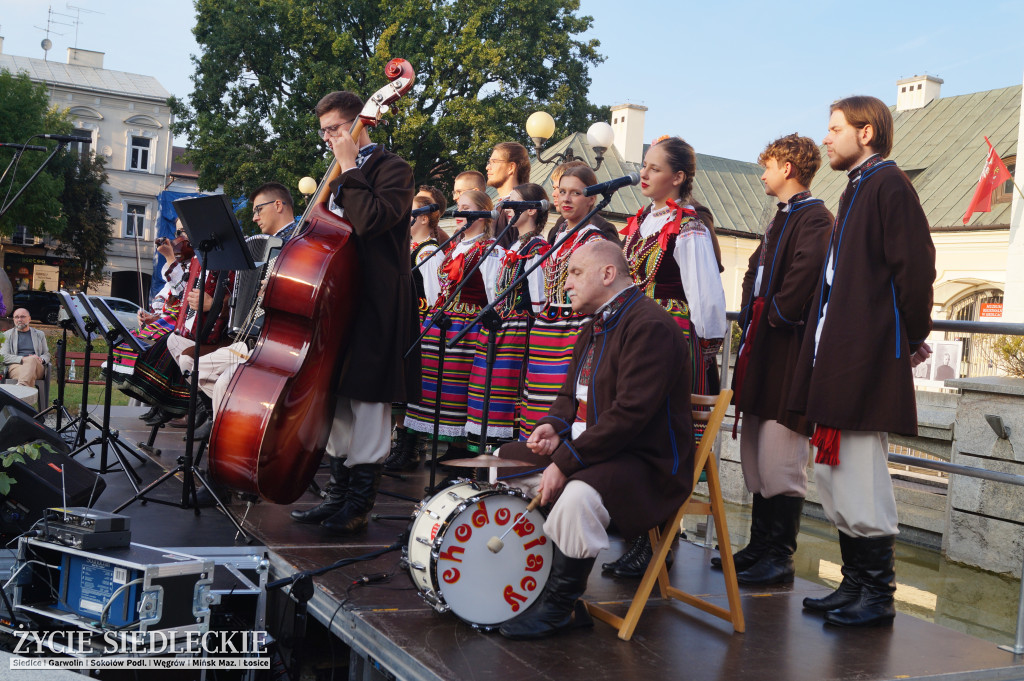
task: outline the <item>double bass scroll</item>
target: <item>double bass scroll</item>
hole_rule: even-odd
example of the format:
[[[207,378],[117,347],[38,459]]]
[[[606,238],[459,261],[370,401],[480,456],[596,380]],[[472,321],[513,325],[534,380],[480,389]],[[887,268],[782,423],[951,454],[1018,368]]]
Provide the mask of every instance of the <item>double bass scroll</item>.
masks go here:
[[[351,225],[327,209],[330,182],[341,173],[333,161],[302,217],[298,235],[285,244],[269,276],[263,300],[264,322],[251,357],[235,371],[215,418],[209,445],[209,468],[215,480],[244,493],[254,493],[273,503],[290,504],[299,498],[311,482],[325,450],[333,419],[338,383],[358,296],[359,263]],[[409,61],[394,58],[384,70],[390,82],[370,97],[355,121],[350,134],[356,139],[365,126],[375,126],[391,104],[411,89],[415,76]]]

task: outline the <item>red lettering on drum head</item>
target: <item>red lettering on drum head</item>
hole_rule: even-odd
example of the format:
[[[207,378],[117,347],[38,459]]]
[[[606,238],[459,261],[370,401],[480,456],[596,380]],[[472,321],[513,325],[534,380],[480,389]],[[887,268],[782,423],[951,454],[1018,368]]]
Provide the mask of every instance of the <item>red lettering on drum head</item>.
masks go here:
[[[537,538],[527,543],[522,548],[527,551],[537,546],[540,546],[546,544],[547,540],[546,536],[542,535]]]
[[[466,542],[471,538],[472,532],[472,528],[466,523],[456,526],[454,532],[455,538],[460,542]]]
[[[464,547],[456,546],[452,546],[446,551],[442,551],[439,555],[439,560],[448,560],[461,563],[463,561],[460,557],[465,551]]]
[[[524,595],[516,593],[511,585],[507,585],[504,590],[503,594],[506,601],[511,607],[513,612],[518,612],[521,603],[525,603],[528,598]]]
[[[459,581],[460,577],[461,577],[459,569],[453,567],[445,571],[442,575],[443,581],[449,584],[453,584]]]
[[[519,537],[525,537],[533,533],[536,529],[535,525],[524,518],[518,525],[515,525],[513,530]]]
[[[511,517],[511,511],[507,508],[502,507],[497,510],[495,514],[495,519],[496,523],[503,526],[503,525],[507,524]]]
[[[536,572],[542,569],[544,562],[543,556],[539,554],[530,554],[526,560],[526,565],[525,569],[528,571]]]
[[[473,527],[480,528],[490,523],[485,503],[482,499],[479,503],[479,507],[474,511],[471,517]]]
[[[520,585],[523,590],[528,591],[534,591],[537,587],[537,583],[536,579],[531,576],[525,576],[521,581]]]

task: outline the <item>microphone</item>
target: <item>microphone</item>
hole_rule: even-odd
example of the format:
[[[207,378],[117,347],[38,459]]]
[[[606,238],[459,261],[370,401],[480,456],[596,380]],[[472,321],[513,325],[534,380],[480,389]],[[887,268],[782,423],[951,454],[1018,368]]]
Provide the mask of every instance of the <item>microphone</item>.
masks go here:
[[[548,208],[548,202],[545,200],[539,200],[537,201],[503,201],[499,203],[499,207],[503,209],[509,209],[519,211],[531,209],[538,209],[545,212]]]
[[[414,218],[426,214],[440,210],[440,207],[436,203],[432,203],[422,207],[412,210],[411,215]]]
[[[90,143],[91,145],[92,139],[89,137],[83,137],[70,135],[50,134],[39,134],[35,137],[63,142],[76,143]]]
[[[35,145],[28,145],[16,143],[10,143],[0,142],[0,148],[13,148],[25,150],[38,151],[49,151],[46,147]]]
[[[595,185],[589,186],[584,189],[583,195],[587,197],[597,194],[604,194],[613,192],[623,187],[635,185],[639,183],[640,179],[639,175],[635,172],[628,175],[603,182]]]
[[[475,220],[478,219],[497,219],[498,215],[498,211],[496,209],[491,211],[455,211],[451,216],[455,218],[463,218]]]

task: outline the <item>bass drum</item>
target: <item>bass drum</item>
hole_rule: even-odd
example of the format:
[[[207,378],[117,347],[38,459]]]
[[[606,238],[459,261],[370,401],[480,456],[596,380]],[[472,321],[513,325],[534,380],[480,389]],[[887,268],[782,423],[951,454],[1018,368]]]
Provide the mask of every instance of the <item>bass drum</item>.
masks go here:
[[[438,612],[451,612],[474,627],[485,629],[493,628],[521,613],[533,603],[543,590],[549,575],[552,556],[552,544],[542,531],[543,517],[539,511],[531,511],[504,537],[502,550],[495,554],[486,546],[493,537],[501,537],[528,505],[527,497],[517,489],[465,480],[445,489],[417,505],[410,530],[410,539],[404,550],[404,559],[413,581],[423,598]]]

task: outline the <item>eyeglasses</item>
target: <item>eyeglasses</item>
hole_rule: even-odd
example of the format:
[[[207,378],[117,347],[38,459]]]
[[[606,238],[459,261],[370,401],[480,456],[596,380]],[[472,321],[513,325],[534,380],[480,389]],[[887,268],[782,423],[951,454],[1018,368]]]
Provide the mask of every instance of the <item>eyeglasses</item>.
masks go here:
[[[254,206],[253,211],[253,215],[257,217],[260,215],[263,208],[268,205],[277,203],[278,200],[274,200],[259,204]]]
[[[501,163],[507,163],[511,162],[507,159],[496,159],[492,158],[487,161],[485,165],[488,166],[495,165]]]
[[[348,121],[344,121],[336,124],[318,129],[318,133],[321,138],[325,140],[330,136],[333,136],[340,127],[347,125],[351,125],[354,121],[354,119]]]

